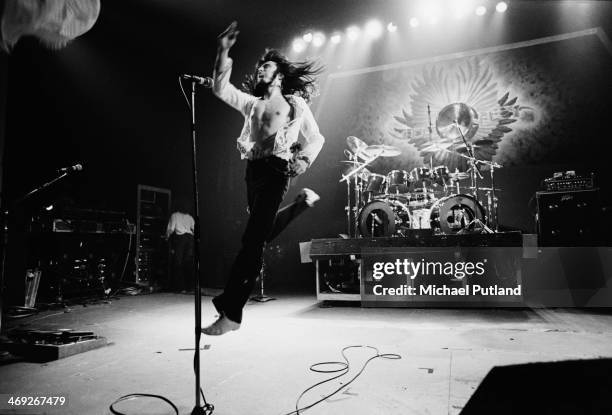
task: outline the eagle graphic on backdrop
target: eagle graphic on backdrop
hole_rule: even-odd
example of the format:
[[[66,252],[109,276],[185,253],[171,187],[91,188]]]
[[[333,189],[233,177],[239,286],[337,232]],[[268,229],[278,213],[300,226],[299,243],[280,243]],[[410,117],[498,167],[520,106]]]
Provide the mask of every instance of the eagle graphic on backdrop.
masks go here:
[[[521,117],[521,112],[532,108],[517,105],[517,97],[510,98],[510,92],[501,94],[492,69],[489,65],[484,65],[479,58],[472,58],[450,70],[438,65],[423,69],[423,74],[412,82],[410,97],[410,113],[403,109],[400,115],[393,116],[400,126],[393,128],[391,135],[396,138],[406,140],[417,148],[425,164],[445,165],[451,169],[465,169],[467,160],[464,156],[469,153],[466,143],[471,146],[477,159],[491,161],[498,149],[498,145],[505,135],[512,131],[511,125]]]

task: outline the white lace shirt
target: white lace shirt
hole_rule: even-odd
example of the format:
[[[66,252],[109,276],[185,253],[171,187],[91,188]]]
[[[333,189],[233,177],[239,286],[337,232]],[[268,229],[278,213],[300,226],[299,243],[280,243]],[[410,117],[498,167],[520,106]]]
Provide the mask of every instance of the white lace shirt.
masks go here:
[[[297,142],[299,146],[298,156],[306,156],[311,165],[323,146],[324,138],[319,132],[319,128],[309,107],[304,99],[295,95],[284,95],[294,110],[294,118],[281,126],[275,135],[275,140],[271,154],[287,161],[293,157],[291,150],[292,145]],[[260,98],[251,95],[238,89],[229,81],[232,70],[232,59],[227,57],[228,62],[222,70],[214,73],[214,83],[213,92],[222,100],[237,110],[241,112],[245,119],[240,135],[237,139],[237,147],[243,159],[253,159],[252,151],[255,142],[251,135],[251,124],[250,120],[256,103]]]

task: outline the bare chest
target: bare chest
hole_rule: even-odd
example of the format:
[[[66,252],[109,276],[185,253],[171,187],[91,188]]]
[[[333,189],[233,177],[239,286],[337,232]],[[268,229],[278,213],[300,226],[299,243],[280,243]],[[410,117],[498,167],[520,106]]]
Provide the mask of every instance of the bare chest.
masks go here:
[[[252,115],[252,122],[253,122],[261,126],[278,126],[284,123],[290,119],[291,107],[283,97],[270,100],[259,100],[255,105]]]

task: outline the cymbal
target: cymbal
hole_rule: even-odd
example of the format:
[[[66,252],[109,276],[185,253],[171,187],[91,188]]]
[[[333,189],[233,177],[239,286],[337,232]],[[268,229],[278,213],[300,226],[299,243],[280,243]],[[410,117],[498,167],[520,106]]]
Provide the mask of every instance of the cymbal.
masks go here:
[[[446,106],[440,111],[436,120],[436,130],[440,137],[455,140],[462,141],[462,135],[468,140],[472,138],[478,129],[478,115],[474,109],[465,103],[453,103]]]
[[[373,145],[369,146],[359,149],[356,153],[357,157],[365,160],[370,159],[376,157],[392,157],[397,156],[401,154],[401,150],[396,147],[388,145],[384,145]]]
[[[347,136],[346,141],[347,145],[350,151],[354,153],[358,152],[358,150],[364,147],[367,147],[367,144],[357,137],[353,136]]]
[[[340,163],[350,164],[355,165],[359,165],[364,164],[363,162],[350,160],[341,160]]]

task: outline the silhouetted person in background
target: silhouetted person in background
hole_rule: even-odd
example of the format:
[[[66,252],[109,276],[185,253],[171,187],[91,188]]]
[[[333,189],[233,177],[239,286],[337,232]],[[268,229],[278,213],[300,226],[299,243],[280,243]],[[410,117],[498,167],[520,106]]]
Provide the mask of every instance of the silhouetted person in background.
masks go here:
[[[187,204],[183,201],[179,200],[176,204],[175,210],[172,214],[167,225],[166,236],[169,242],[171,257],[171,268],[170,289],[174,291],[184,293],[191,290],[194,285],[193,277],[194,273],[194,219],[188,212]]]

